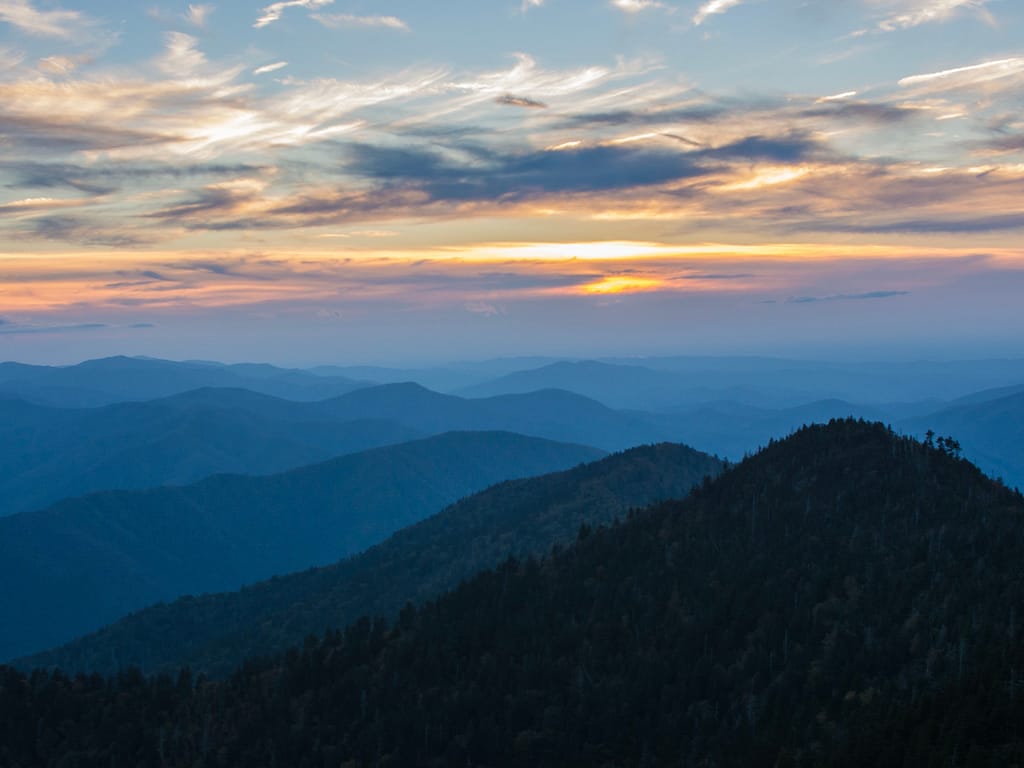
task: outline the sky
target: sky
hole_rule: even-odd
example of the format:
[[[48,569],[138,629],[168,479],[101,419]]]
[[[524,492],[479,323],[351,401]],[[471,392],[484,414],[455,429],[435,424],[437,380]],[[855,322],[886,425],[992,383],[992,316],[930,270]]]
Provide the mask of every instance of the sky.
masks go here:
[[[529,354],[572,356],[687,354],[894,357],[1024,356],[1024,4],[1017,0],[706,0],[298,0],[208,3],[0,0],[0,359],[62,364],[114,353],[283,363],[410,363]]]

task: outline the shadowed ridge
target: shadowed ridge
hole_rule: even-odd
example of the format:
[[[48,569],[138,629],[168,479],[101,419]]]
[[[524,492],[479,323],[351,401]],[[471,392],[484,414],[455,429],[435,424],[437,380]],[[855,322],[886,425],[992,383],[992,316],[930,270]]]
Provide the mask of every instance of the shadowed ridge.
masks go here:
[[[595,449],[506,433],[490,432],[448,434],[368,451],[266,477],[218,475],[188,486],[98,493],[58,503],[50,508],[0,519],[0,584],[18,584],[18,589],[0,590],[0,616],[19,616],[0,633],[0,658],[8,658],[65,641],[152,603],[186,594],[233,589],[255,580],[331,562],[379,542],[395,531],[419,520],[456,500],[501,480],[563,469],[603,455]]]
[[[207,674],[227,674],[247,656],[272,653],[301,642],[307,635],[345,624],[363,614],[395,615],[406,602],[431,598],[484,568],[493,567],[510,555],[545,554],[554,545],[572,542],[581,525],[598,526],[657,500],[683,496],[706,476],[717,474],[722,464],[713,458],[681,445],[663,444],[640,447],[562,472],[498,484],[453,504],[440,513],[399,532],[371,550],[328,567],[273,579],[233,593],[187,598],[143,610],[97,632],[58,649],[17,662],[22,667],[57,666],[74,671],[114,673],[124,665],[137,665],[149,671],[172,671],[183,663]]]

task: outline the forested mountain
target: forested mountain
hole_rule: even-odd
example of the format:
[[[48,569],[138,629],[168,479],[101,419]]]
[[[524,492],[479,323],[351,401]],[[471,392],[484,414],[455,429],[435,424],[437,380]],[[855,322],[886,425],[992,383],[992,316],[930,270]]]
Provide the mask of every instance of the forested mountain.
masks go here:
[[[234,589],[256,580],[330,562],[376,544],[395,531],[420,520],[456,500],[502,480],[540,474],[577,465],[601,456],[600,450],[505,433],[451,433],[424,440],[367,451],[269,477],[219,475],[190,486],[101,493],[64,501],[47,509],[0,518],[0,585],[0,616],[10,617],[0,635],[0,658],[7,659],[57,645],[106,624],[138,608],[185,594]]]
[[[39,509],[59,500],[99,490],[138,489],[161,485],[190,483],[217,473],[269,474],[321,461],[340,455],[423,437],[425,433],[395,422],[378,419],[347,421],[325,415],[309,403],[296,403],[237,389],[202,389],[148,402],[125,402],[93,409],[59,409],[0,399],[0,516]]]
[[[377,547],[328,567],[276,578],[230,593],[186,598],[148,608],[56,650],[18,661],[19,667],[59,667],[65,670],[111,674],[133,664],[146,672],[173,671],[184,665],[210,676],[232,672],[246,657],[273,653],[301,643],[306,636],[343,626],[363,615],[394,616],[407,601],[419,602],[434,597],[483,569],[495,566],[509,556],[544,555],[555,545],[573,542],[580,527],[607,524],[628,511],[660,500],[683,497],[705,477],[720,473],[720,461],[678,444],[640,447],[562,472],[505,482],[459,501],[434,516],[398,532]]]
[[[753,766],[1008,766],[1024,761],[1021,612],[1024,607],[1024,500],[954,455],[895,435],[880,425],[846,421],[803,429],[705,484],[685,501],[661,504],[610,528],[582,532],[574,546],[543,560],[509,561],[421,608],[405,608],[394,625],[366,619],[271,661],[253,662],[222,684],[126,673],[112,679],[4,672],[0,688],[0,760],[10,765],[142,766],[331,765],[647,766],[688,765]]]

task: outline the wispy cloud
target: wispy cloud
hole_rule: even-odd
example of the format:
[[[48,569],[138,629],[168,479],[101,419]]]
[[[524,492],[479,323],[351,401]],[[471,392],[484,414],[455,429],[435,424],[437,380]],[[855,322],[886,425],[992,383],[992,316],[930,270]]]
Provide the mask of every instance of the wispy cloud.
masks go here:
[[[785,303],[794,304],[802,304],[856,300],[873,300],[890,298],[909,295],[910,291],[900,290],[882,290],[851,294],[838,294],[820,297],[808,296],[789,297]]]
[[[986,81],[1024,74],[1024,58],[1009,58],[928,73],[905,77],[899,80],[899,85],[904,87],[924,84],[928,83],[940,85],[944,87],[957,87],[968,86]]]
[[[662,3],[657,0],[611,0],[612,6],[626,13],[636,13],[652,9],[663,9],[667,7],[664,3]]]
[[[911,28],[929,23],[947,21],[960,11],[975,11],[990,19],[985,6],[989,0],[912,0],[908,2],[904,1],[899,4],[903,7],[878,22],[878,29],[885,32]]]
[[[59,325],[16,323],[0,319],[0,335],[17,335],[88,331],[99,330],[109,327],[104,323],[83,323]]]
[[[259,29],[279,20],[286,9],[293,8],[304,8],[312,10],[327,6],[333,3],[333,0],[282,0],[284,1],[272,3],[261,10],[261,14],[252,26]]]
[[[270,73],[284,68],[288,66],[288,61],[279,61],[265,65],[256,68],[251,72],[255,75],[260,75]]]
[[[397,17],[380,15],[374,16],[368,16],[348,14],[328,14],[314,13],[311,18],[330,28],[361,27],[382,27],[406,31],[410,28],[404,21]]]
[[[196,5],[190,4],[184,16],[185,21],[198,28],[205,28],[208,18],[214,9],[212,5],[202,4]]]
[[[525,97],[517,96],[506,94],[496,98],[495,102],[499,104],[524,108],[542,109],[548,106],[543,102]]]
[[[710,16],[723,13],[734,7],[739,5],[745,0],[706,0],[698,9],[692,20],[694,25],[700,26]]]
[[[71,40],[82,25],[88,23],[88,19],[77,11],[61,10],[40,10],[34,7],[29,0],[4,0],[0,5],[0,21],[15,26],[25,33],[36,36],[57,38]]]
[[[526,13],[530,8],[539,7],[543,6],[545,0],[522,0],[520,8],[521,13]]]

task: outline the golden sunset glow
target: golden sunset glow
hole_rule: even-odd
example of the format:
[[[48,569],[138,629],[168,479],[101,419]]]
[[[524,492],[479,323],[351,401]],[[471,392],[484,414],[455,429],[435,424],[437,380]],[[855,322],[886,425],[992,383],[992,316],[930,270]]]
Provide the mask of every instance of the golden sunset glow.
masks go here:
[[[1010,286],[1024,270],[1018,247],[1024,219],[1024,129],[1014,105],[1024,79],[1024,52],[1006,46],[1024,13],[988,0],[939,6],[928,0],[855,0],[816,22],[823,26],[809,41],[792,39],[791,10],[750,2],[582,4],[582,0],[548,0],[473,10],[480,46],[461,46],[441,14],[407,2],[370,17],[330,0],[322,13],[299,3],[275,14],[239,5],[211,5],[196,14],[133,7],[115,20],[88,6],[44,9],[33,0],[20,0],[17,11],[0,17],[9,38],[0,48],[0,230],[0,331],[15,341],[22,327],[47,344],[46,327],[68,328],[67,317],[99,337],[103,327],[160,327],[196,313],[252,314],[254,327],[272,328],[276,316],[297,334],[305,317],[363,317],[368,334],[421,311],[512,325],[520,310],[569,330],[587,302],[607,309],[616,295],[653,323],[666,297],[684,295],[718,303],[711,313],[743,338],[739,318],[810,297],[881,297],[897,328],[917,300],[972,318],[970,306],[1010,319],[1017,310],[985,297],[990,285]],[[571,42],[553,48],[547,33],[562,23],[578,28]],[[980,21],[977,34],[959,48],[941,43]],[[930,36],[935,42],[907,47],[900,38]]]

